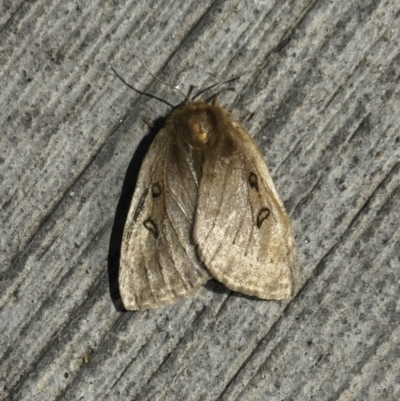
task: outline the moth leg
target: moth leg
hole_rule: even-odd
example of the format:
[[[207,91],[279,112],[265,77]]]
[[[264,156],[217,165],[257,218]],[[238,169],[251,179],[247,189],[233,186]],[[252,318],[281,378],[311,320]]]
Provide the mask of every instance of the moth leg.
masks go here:
[[[143,117],[142,119],[144,123],[148,126],[149,129],[153,129],[154,127],[154,125],[150,122],[149,121],[147,117]]]

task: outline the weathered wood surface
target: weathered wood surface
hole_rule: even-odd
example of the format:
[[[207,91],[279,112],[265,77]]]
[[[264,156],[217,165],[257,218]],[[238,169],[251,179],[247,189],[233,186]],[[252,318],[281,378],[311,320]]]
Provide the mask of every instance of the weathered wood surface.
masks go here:
[[[0,399],[19,400],[338,400],[400,400],[400,235],[400,2],[379,0],[295,1],[93,1],[15,1],[0,4],[1,237],[0,372]],[[301,264],[300,286],[294,299],[287,302],[261,301],[227,291],[222,285],[212,281],[193,298],[152,311],[131,313],[119,311],[115,279],[123,224],[140,162],[149,142],[149,130],[142,119],[155,120],[169,111],[165,105],[132,92],[117,79],[109,67],[114,66],[128,82],[177,104],[182,98],[150,77],[133,55],[140,55],[152,71],[186,91],[191,83],[201,87],[245,72],[234,91],[223,95],[220,101],[243,123],[261,147],[281,195],[292,218]]]

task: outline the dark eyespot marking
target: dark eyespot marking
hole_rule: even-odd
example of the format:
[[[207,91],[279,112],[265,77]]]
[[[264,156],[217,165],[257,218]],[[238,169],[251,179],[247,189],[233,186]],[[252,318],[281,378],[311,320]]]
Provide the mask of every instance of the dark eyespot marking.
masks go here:
[[[152,185],[152,197],[155,198],[161,195],[162,190],[161,189],[161,185],[157,182]]]
[[[257,193],[258,191],[258,179],[256,174],[252,172],[249,175],[249,176],[248,180],[251,187],[256,189]]]
[[[262,208],[258,214],[257,219],[257,227],[260,228],[263,222],[268,218],[270,214],[270,210],[269,209],[265,207],[266,208]]]
[[[157,240],[159,234],[157,226],[153,220],[149,219],[148,219],[143,222],[144,227],[152,233]]]

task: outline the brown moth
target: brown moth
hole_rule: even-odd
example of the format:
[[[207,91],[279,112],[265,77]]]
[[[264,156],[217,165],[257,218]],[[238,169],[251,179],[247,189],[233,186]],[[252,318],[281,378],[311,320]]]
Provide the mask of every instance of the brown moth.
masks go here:
[[[253,140],[241,125],[233,121],[222,107],[217,106],[215,96],[211,103],[189,100],[190,91],[187,99],[170,113],[165,126],[156,136],[142,164],[126,223],[122,241],[119,280],[121,298],[126,309],[133,310],[156,308],[192,294],[209,279],[214,278],[221,282],[229,289],[260,298],[279,300],[293,296],[298,277],[298,268],[293,237],[289,220],[261,153]]]

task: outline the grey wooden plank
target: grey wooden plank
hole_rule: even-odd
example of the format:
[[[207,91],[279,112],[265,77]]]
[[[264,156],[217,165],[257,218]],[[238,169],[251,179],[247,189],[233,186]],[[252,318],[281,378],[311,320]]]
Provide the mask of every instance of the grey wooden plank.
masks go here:
[[[294,1],[289,3],[269,1],[131,2],[40,2],[2,2],[0,46],[1,193],[0,399],[21,400],[308,400],[398,400],[400,393],[399,301],[400,267],[399,247],[400,63],[400,3],[391,1]],[[110,70],[113,65],[129,83],[178,104],[182,97],[152,79],[133,54],[140,55],[152,71],[185,91],[191,83],[201,87],[243,73],[235,91],[224,94],[220,100],[246,127],[261,147],[292,220],[301,263],[300,287],[293,301],[281,302],[263,301],[233,293],[212,281],[191,298],[156,310],[132,313],[119,311],[115,280],[121,232],[139,164],[150,141],[143,117],[154,121],[168,113],[169,107],[127,89]]]

